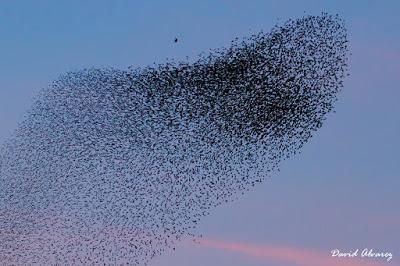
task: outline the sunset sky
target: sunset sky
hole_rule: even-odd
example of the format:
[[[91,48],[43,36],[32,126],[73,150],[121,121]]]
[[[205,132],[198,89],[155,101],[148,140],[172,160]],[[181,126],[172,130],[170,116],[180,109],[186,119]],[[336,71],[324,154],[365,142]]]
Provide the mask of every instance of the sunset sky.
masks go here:
[[[33,1],[0,1],[0,142],[11,135],[37,93],[64,72],[89,67],[138,67],[171,59],[195,58],[201,52],[228,45],[232,39],[271,29],[275,25],[305,15],[317,15],[323,12],[340,15],[347,23],[350,45],[349,76],[346,80],[334,113],[330,114],[322,127],[300,153],[285,161],[278,172],[235,202],[218,207],[199,224],[197,231],[204,238],[197,243],[189,240],[180,242],[175,251],[169,251],[153,260],[150,266],[253,266],[270,265],[274,266],[361,265],[400,265],[400,152],[400,1],[236,1],[232,0],[188,1]],[[337,249],[347,252],[367,248],[379,252],[392,252],[393,260],[363,258],[330,258],[330,250]]]

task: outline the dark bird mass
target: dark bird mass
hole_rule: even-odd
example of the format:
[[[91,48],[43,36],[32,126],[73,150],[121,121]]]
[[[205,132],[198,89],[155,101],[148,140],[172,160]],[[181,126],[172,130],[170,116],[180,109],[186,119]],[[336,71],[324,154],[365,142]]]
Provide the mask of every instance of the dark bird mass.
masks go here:
[[[267,33],[262,32],[242,40],[235,40],[225,48],[215,50],[191,62],[169,62],[137,69],[88,69],[64,74],[40,93],[12,136],[2,146],[0,152],[0,265],[148,265],[153,257],[174,246],[183,237],[194,237],[196,223],[218,205],[234,200],[277,170],[280,162],[299,150],[322,124],[336,100],[347,72],[347,34],[342,20],[337,16],[322,14],[289,21]]]

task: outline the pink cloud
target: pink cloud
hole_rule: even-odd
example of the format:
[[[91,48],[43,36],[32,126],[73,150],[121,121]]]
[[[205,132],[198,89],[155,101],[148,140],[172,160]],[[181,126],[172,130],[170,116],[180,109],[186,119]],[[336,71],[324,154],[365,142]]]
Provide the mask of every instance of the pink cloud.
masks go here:
[[[306,266],[380,266],[387,265],[386,259],[383,264],[368,258],[345,258],[331,257],[330,251],[324,252],[284,246],[266,245],[256,245],[234,242],[228,242],[211,239],[203,239],[199,241],[201,245],[211,248],[215,248],[243,254],[270,262],[272,261],[286,263],[292,263],[293,265]],[[392,261],[390,261],[390,265],[394,265]]]
[[[23,221],[33,219],[35,224],[44,225],[43,229],[32,230],[19,235],[12,231],[4,229],[0,231],[0,236],[7,237],[13,237],[18,245],[20,250],[24,250],[25,254],[42,254],[45,249],[48,253],[51,248],[56,248],[62,249],[67,246],[72,247],[78,247],[85,243],[96,246],[95,245],[104,240],[114,243],[118,250],[128,250],[131,244],[139,244],[139,247],[144,249],[152,247],[144,247],[143,244],[150,240],[154,241],[162,239],[151,233],[141,230],[133,230],[119,227],[109,228],[99,228],[99,230],[78,233],[74,231],[67,230],[69,224],[75,222],[70,218],[62,217],[58,215],[30,215],[9,211],[0,211],[0,219],[18,221]],[[224,250],[246,255],[270,262],[277,262],[288,263],[299,266],[380,266],[387,265],[394,266],[398,264],[393,261],[387,262],[382,258],[378,259],[364,258],[332,258],[329,250],[324,252],[294,247],[271,245],[258,245],[235,242],[229,242],[207,238],[199,239],[200,244],[206,247]],[[11,250],[5,250],[5,246],[0,246],[0,261],[6,261],[10,259],[1,255],[6,254]],[[69,259],[72,261],[77,254],[71,251]],[[57,228],[57,230],[47,231],[46,225]],[[49,258],[49,261],[55,262],[56,258]],[[15,248],[11,244],[9,248]],[[123,255],[129,257],[128,253]],[[28,261],[31,256],[27,256]],[[79,265],[78,262],[73,265]]]

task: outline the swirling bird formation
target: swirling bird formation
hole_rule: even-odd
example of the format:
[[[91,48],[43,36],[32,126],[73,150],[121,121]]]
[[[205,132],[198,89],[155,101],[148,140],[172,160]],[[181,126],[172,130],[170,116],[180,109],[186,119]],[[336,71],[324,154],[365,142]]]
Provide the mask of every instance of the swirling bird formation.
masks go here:
[[[319,127],[332,109],[347,73],[347,36],[343,21],[337,16],[322,14],[289,21],[267,33],[262,32],[240,41],[235,39],[227,48],[215,50],[193,62],[170,62],[138,69],[88,69],[63,75],[42,91],[12,137],[2,146],[0,154],[0,265],[145,265],[155,256],[172,247],[183,237],[191,236],[198,220],[218,205],[235,199],[276,170],[280,162],[300,149]]]

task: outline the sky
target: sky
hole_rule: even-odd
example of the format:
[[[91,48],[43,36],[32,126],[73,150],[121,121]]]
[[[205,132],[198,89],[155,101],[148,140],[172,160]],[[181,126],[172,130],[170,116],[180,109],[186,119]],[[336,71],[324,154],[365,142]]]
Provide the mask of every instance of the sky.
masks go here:
[[[400,180],[399,175],[400,151],[400,91],[398,87],[400,80],[400,2],[393,1],[156,1],[9,1],[0,1],[0,141],[6,140],[13,132],[37,93],[64,72],[89,67],[112,67],[125,69],[130,66],[139,67],[172,59],[196,58],[199,53],[228,45],[232,39],[244,37],[261,30],[268,31],[275,25],[305,15],[317,15],[323,12],[340,15],[346,22],[350,43],[349,76],[346,80],[334,113],[330,114],[322,127],[300,152],[283,163],[278,172],[235,202],[218,207],[202,220],[197,229],[204,237],[197,243],[188,240],[180,242],[175,251],[168,251],[151,262],[150,266],[236,266],[243,265],[250,266],[271,265],[276,266],[353,265],[400,265]],[[394,258],[388,262],[383,259],[330,258],[331,250],[338,249],[347,252],[365,248],[380,252],[391,252]]]

